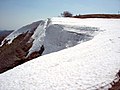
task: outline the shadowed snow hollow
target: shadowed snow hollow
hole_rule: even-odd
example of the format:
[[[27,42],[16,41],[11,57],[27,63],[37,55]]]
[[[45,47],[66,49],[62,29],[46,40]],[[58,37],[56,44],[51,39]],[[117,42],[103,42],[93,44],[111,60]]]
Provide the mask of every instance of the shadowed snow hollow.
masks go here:
[[[76,21],[71,21],[67,22],[63,20],[63,18],[60,19],[56,18],[51,18],[53,19],[48,19],[44,21],[43,20],[36,22],[33,23],[29,25],[27,25],[15,31],[8,36],[3,40],[2,45],[3,45],[6,40],[9,44],[12,43],[13,40],[21,34],[28,32],[29,35],[29,33],[33,33],[33,34],[30,38],[28,42],[25,43],[33,43],[31,47],[28,52],[29,52],[27,56],[27,57],[32,53],[40,50],[43,45],[45,49],[46,50],[42,53],[45,54],[46,54],[54,52],[70,47],[74,46],[82,42],[84,42],[90,40],[98,33],[99,29],[99,28],[87,26],[81,25],[74,25]],[[61,20],[63,21],[58,21]]]
[[[100,28],[86,26],[80,25],[75,25],[67,24],[69,25],[63,24],[57,24],[55,23],[57,22],[52,19],[47,19],[44,24],[41,25],[41,23],[38,27],[32,37],[32,39],[34,38],[33,44],[29,51],[29,54],[28,55],[35,51],[39,51],[40,47],[43,45],[45,49],[43,53],[44,54],[48,54],[54,52],[70,47],[74,46],[82,42],[84,42],[90,40],[98,33],[99,29]],[[59,23],[59,20],[58,21]]]
[[[94,27],[78,26],[67,25],[53,24],[54,25],[50,25],[48,28],[47,26],[44,39],[44,43],[45,51],[44,50],[43,54],[47,54],[53,52],[54,52],[70,47],[74,46],[82,42],[84,42],[92,39],[96,33],[97,33],[99,29]]]

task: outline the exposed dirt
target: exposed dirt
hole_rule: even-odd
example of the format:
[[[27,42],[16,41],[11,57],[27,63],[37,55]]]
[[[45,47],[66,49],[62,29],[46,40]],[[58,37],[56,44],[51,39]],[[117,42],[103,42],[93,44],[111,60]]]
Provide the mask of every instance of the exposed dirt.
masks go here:
[[[112,85],[112,87],[108,89],[111,90],[120,90],[120,70],[119,71],[116,75],[119,79],[117,82],[115,82],[113,81],[111,85]]]
[[[113,85],[112,86],[109,90],[120,90],[120,80]]]

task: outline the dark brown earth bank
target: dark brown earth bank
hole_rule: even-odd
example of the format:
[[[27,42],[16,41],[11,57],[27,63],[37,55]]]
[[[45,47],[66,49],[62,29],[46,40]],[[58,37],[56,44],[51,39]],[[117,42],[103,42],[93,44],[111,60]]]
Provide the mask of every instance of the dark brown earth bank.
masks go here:
[[[113,85],[112,86],[112,87],[108,89],[111,90],[120,90],[120,80]]]
[[[107,90],[120,90],[120,69],[119,71],[116,75],[118,79],[118,81],[116,82],[113,81],[111,84],[112,87]]]

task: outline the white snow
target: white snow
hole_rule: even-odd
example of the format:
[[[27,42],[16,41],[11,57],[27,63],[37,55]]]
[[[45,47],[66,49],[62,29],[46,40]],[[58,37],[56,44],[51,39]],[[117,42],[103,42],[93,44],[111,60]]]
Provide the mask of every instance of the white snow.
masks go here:
[[[35,28],[37,28],[39,24],[41,21],[36,21],[38,22],[35,22],[31,24],[24,26],[23,27],[19,29],[14,31],[3,40],[1,45],[0,46],[2,46],[3,45],[5,40],[9,40],[8,44],[9,42],[9,44],[12,43],[13,39],[15,39],[18,35],[28,32],[33,32]]]
[[[91,40],[77,45],[73,47],[49,54],[42,56],[17,67],[2,74],[0,74],[0,90],[91,90],[99,88],[112,82],[115,78],[116,73],[117,73],[120,68],[120,19],[82,19],[62,18],[52,18],[52,24],[66,25],[79,26],[97,27],[101,29],[102,31]],[[110,87],[109,85],[102,90],[107,90],[108,87]]]
[[[31,47],[27,56],[29,56],[32,52],[37,51],[39,51],[40,48],[43,44],[45,34],[45,30],[44,25],[45,27],[45,22],[41,22],[40,24],[35,31],[31,38],[32,39],[34,40],[33,43],[32,47]]]
[[[82,42],[88,41],[88,40],[92,39],[95,35],[94,36],[95,32],[101,31],[100,30],[96,28],[95,30],[94,27],[89,27],[83,26],[85,27],[70,25],[66,25],[68,26],[64,25],[52,24],[50,26],[46,28],[44,40],[44,44],[45,50],[43,53],[44,54],[48,54],[54,52],[70,47],[74,46]]]
[[[29,56],[32,52],[37,51],[39,51],[41,47],[44,43],[44,40],[46,29],[50,24],[50,19],[48,19],[46,20],[41,22],[35,31],[31,38],[34,39],[32,47],[31,47],[27,56]]]

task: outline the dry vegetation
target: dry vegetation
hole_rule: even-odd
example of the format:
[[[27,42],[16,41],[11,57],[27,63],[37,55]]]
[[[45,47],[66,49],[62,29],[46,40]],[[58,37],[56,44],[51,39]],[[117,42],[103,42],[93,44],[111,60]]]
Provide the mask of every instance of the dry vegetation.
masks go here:
[[[116,19],[120,18],[120,14],[88,14],[84,15],[80,15],[72,16],[75,18],[116,18]]]

